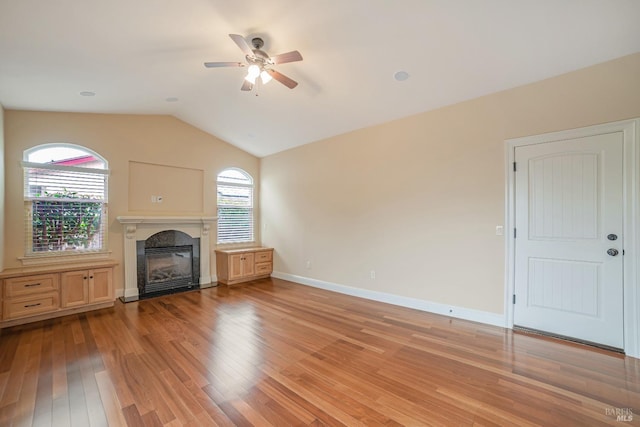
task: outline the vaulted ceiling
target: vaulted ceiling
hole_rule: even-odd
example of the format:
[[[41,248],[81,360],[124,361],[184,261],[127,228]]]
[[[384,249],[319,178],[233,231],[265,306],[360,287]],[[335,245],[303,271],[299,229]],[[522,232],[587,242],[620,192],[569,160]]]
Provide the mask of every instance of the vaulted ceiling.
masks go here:
[[[0,0],[0,102],[5,108],[50,111],[172,115],[255,155],[263,156],[328,137],[539,80],[640,51],[640,1],[630,0],[315,0],[183,0],[54,0]],[[297,49],[305,60],[273,67],[300,84],[292,90],[274,81],[246,93],[240,90],[247,68],[204,68],[204,61],[244,61],[244,55],[228,35],[232,33],[264,38],[264,50],[273,55]],[[399,71],[409,74],[402,82],[393,77]]]

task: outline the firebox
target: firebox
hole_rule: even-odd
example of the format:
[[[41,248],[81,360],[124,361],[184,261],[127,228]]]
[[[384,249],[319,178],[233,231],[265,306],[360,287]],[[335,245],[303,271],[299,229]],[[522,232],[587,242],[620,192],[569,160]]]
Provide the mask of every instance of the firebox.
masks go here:
[[[145,240],[137,242],[138,290],[141,298],[199,288],[198,280],[200,259],[199,248],[199,239],[193,238],[182,232],[174,230],[168,230],[157,233]]]
[[[145,290],[146,293],[159,292],[186,287],[191,287],[193,284],[193,259],[191,246],[179,246],[175,247],[149,248],[145,250],[146,265]]]

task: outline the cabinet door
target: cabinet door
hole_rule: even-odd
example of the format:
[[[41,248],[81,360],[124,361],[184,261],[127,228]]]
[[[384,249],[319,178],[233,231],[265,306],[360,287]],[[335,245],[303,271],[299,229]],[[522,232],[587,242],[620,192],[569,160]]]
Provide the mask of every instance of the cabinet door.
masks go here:
[[[228,280],[233,280],[245,277],[254,275],[255,270],[254,261],[254,253],[242,253],[240,254],[234,254],[229,256],[229,275]]]
[[[247,253],[243,255],[243,276],[253,276],[255,273],[255,254],[253,253]]]
[[[240,278],[244,275],[243,271],[244,271],[243,265],[244,259],[245,254],[233,254],[228,256],[229,268],[228,280],[232,280]]]
[[[113,295],[113,291],[112,268],[102,268],[102,269],[89,270],[89,303],[93,303],[111,301],[114,299]]]
[[[80,271],[65,272],[61,273],[61,307],[71,307],[84,305],[88,303],[88,271],[84,270]]]

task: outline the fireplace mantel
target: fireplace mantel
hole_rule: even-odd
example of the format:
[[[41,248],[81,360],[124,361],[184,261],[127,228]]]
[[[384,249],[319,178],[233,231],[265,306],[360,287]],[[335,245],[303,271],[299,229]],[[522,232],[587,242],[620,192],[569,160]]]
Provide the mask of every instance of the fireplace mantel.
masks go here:
[[[195,216],[159,216],[118,216],[117,220],[124,226],[125,235],[124,244],[124,259],[125,281],[123,300],[126,302],[139,300],[139,293],[137,283],[137,268],[136,241],[146,239],[159,232],[169,230],[175,230],[183,232],[194,238],[200,238],[200,266],[199,281],[201,287],[211,286],[213,280],[210,270],[210,252],[209,235],[211,224],[217,221],[217,217]]]
[[[202,224],[216,222],[217,217],[186,216],[185,216],[118,216],[117,219],[121,224]]]

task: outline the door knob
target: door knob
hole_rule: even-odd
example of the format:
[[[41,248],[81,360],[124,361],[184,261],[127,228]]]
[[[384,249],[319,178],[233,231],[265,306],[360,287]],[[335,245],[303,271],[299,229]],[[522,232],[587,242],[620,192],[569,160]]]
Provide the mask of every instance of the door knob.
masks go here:
[[[619,251],[617,249],[611,248],[607,250],[607,254],[611,256],[615,256],[618,255]]]
[[[613,241],[617,240],[618,236],[615,234],[608,234],[607,237],[608,240]]]

